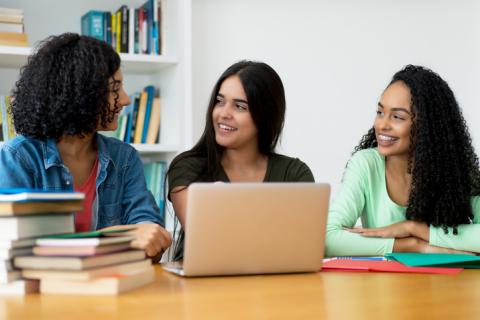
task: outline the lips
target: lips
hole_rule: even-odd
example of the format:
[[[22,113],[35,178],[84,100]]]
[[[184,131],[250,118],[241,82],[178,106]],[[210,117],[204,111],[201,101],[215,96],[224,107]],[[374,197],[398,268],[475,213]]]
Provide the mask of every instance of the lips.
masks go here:
[[[397,137],[392,136],[383,134],[378,134],[377,137],[377,144],[383,147],[387,147],[393,145],[394,143],[400,139]]]
[[[219,123],[218,126],[219,130],[222,132],[233,132],[237,130],[238,130],[238,129],[229,125],[223,123]]]

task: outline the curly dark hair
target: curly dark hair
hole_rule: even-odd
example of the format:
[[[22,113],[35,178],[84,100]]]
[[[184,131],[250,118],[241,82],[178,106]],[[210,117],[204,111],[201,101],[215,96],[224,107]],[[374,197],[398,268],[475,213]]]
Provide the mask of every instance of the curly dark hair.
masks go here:
[[[471,196],[480,195],[480,174],[478,158],[472,145],[472,141],[465,121],[454,95],[447,83],[436,73],[426,68],[420,66],[408,65],[394,75],[389,85],[399,81],[403,82],[410,90],[413,121],[410,137],[411,143],[409,161],[409,166],[412,176],[412,182],[406,214],[408,220],[420,221],[436,227],[442,227],[447,234],[449,226],[453,228],[453,233],[457,234],[458,225],[471,223],[473,218],[471,203]],[[354,152],[364,149],[378,147],[373,127],[363,137]]]
[[[106,43],[91,37],[83,36],[73,33],[66,33],[56,36],[51,36],[40,43],[35,53],[28,58],[28,62],[21,70],[20,76],[12,92],[13,99],[10,110],[12,114],[15,129],[18,134],[40,139],[53,139],[57,140],[63,135],[82,136],[96,132],[98,124],[105,126],[114,119],[114,114],[119,109],[111,110],[108,98],[112,89],[109,84],[111,78],[120,67],[120,56]],[[114,79],[113,91],[116,105],[118,98],[118,90]]]

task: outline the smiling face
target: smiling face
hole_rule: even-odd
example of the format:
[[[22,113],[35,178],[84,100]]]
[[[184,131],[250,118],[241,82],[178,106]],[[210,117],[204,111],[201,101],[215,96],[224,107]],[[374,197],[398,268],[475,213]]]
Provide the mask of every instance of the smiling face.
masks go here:
[[[258,131],[251,116],[247,99],[243,86],[238,76],[234,75],[225,79],[221,85],[216,98],[216,103],[213,109],[212,116],[216,142],[223,147],[231,149],[239,149],[245,147],[254,147],[258,148],[258,141],[257,139]]]
[[[410,147],[410,135],[412,124],[412,117],[411,96],[409,88],[403,82],[397,81],[390,85],[384,92],[378,105],[377,114],[374,125],[375,132],[379,153],[385,156],[408,156]]]
[[[110,78],[109,84],[110,94],[109,92],[108,102],[110,107],[110,111],[115,112],[114,117],[111,121],[107,123],[106,127],[101,127],[100,130],[107,131],[115,131],[118,126],[118,120],[119,114],[123,108],[131,103],[131,101],[124,89],[123,82],[123,75],[120,69]]]

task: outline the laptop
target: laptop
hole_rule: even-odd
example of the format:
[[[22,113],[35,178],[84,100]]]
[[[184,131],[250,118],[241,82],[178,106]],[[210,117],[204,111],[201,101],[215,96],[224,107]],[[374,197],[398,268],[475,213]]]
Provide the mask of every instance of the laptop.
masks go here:
[[[164,269],[182,276],[207,276],[315,272],[320,270],[322,264],[330,189],[329,184],[311,183],[195,183],[189,186],[186,213],[186,225],[183,263],[167,263],[163,265]]]

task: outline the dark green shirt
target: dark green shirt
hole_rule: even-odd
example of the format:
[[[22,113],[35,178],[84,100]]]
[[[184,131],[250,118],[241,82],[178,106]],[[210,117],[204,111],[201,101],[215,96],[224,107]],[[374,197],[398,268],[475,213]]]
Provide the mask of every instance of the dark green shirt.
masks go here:
[[[263,182],[314,182],[313,174],[307,165],[297,158],[293,158],[278,154],[275,154],[269,157],[265,176]],[[188,186],[194,182],[205,182],[202,178],[198,179],[203,175],[201,171],[205,166],[206,159],[199,157],[190,157],[180,161],[173,167],[171,167],[168,177],[169,188],[168,197],[170,200],[170,191],[176,187],[183,186]],[[174,249],[174,260],[181,260],[183,256],[184,234],[181,232]],[[222,167],[212,181],[231,182]]]

